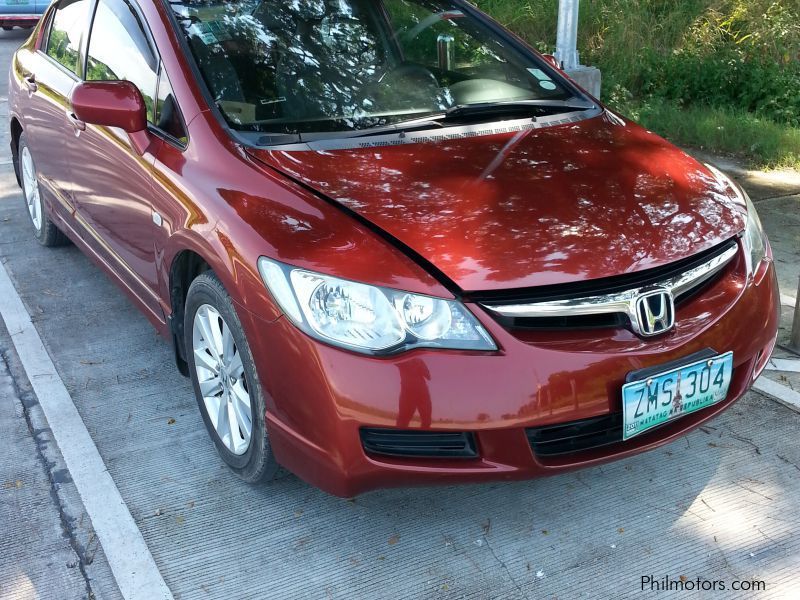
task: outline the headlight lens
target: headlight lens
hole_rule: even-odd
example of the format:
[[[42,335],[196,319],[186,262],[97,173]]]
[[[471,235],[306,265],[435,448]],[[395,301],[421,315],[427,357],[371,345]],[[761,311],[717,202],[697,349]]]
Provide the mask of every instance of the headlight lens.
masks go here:
[[[393,353],[417,347],[427,347],[492,351],[497,349],[497,345],[475,317],[459,302],[369,285],[320,274],[261,257],[258,264],[263,281],[285,313],[300,329],[319,340],[356,351],[371,354]]]
[[[750,199],[745,192],[742,192],[746,200],[748,213],[747,216],[747,225],[742,239],[745,247],[747,263],[748,274],[754,274],[766,254],[766,246],[765,235],[758,215],[755,207]]]

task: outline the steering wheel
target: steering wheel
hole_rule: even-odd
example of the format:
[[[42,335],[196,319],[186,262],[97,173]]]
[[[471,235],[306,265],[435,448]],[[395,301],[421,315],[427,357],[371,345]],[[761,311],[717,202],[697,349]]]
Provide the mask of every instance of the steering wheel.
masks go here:
[[[459,10],[451,10],[433,14],[424,19],[413,28],[410,30],[401,34],[404,41],[408,42],[412,41],[424,31],[440,21],[460,18],[464,17],[464,13]]]
[[[378,107],[390,110],[398,109],[408,102],[415,104],[420,101],[435,99],[441,94],[441,88],[438,80],[433,72],[421,65],[413,63],[401,63],[397,67],[387,70],[376,80],[365,88],[362,98],[367,99]],[[403,90],[403,94],[398,94],[397,90]]]

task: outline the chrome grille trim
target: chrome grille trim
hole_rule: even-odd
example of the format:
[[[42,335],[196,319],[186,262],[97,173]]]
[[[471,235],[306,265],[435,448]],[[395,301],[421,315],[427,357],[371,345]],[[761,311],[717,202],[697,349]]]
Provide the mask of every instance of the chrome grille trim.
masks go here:
[[[500,317],[513,318],[532,318],[567,317],[602,314],[625,314],[635,328],[637,323],[636,310],[636,300],[641,294],[662,289],[670,292],[674,299],[693,290],[717,274],[735,257],[739,250],[739,245],[731,245],[722,252],[707,261],[680,274],[647,286],[634,288],[617,293],[539,302],[501,305],[484,302],[480,305]]]

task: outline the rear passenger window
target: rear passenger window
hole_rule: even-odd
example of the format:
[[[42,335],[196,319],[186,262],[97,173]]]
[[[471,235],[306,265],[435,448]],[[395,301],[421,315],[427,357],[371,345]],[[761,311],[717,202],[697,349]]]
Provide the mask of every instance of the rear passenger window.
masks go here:
[[[89,42],[85,80],[104,81],[126,80],[136,85],[143,97],[147,110],[148,122],[154,123],[154,97],[156,90],[158,61],[150,46],[142,24],[133,8],[122,0],[100,0],[97,6]]]
[[[52,22],[46,48],[46,54],[72,72],[77,74],[77,69],[79,61],[81,37],[88,27],[89,11],[90,4],[89,0],[62,0],[56,10]]]

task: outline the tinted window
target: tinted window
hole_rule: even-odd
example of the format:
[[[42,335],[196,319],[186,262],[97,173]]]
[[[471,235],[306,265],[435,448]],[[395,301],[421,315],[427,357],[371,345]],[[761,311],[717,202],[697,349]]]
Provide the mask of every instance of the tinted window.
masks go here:
[[[153,98],[156,89],[157,73],[157,60],[149,45],[142,25],[137,15],[129,4],[121,0],[101,0],[97,7],[90,38],[85,80],[126,80],[132,82],[140,90],[147,108],[148,121],[154,122],[154,107]]]
[[[90,4],[88,0],[66,0],[60,3],[54,15],[47,45],[46,53],[73,73],[77,73],[81,37],[88,25],[88,12]]]
[[[159,79],[156,110],[156,119],[155,123],[157,127],[182,143],[186,143],[187,136],[176,100],[168,77],[162,66],[161,73]]]

